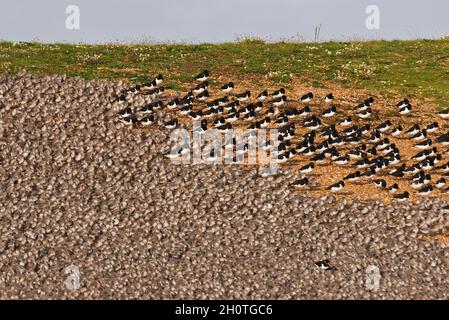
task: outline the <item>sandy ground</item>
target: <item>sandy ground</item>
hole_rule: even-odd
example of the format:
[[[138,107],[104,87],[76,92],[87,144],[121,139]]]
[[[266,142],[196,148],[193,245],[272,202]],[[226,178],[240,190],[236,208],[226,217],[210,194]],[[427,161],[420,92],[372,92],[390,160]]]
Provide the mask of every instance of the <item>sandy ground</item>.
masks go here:
[[[369,201],[291,191],[287,182],[299,175],[292,166],[283,166],[279,175],[262,179],[255,167],[236,165],[173,165],[164,155],[170,148],[169,131],[158,127],[147,130],[126,129],[114,120],[118,106],[110,98],[124,87],[122,82],[88,81],[77,78],[33,76],[24,73],[17,76],[0,76],[0,171],[0,298],[42,298],[203,299],[221,298],[326,299],[406,299],[410,298],[445,299],[449,297],[449,255],[444,237],[449,228],[449,216],[441,210],[445,200],[439,197],[391,204],[376,199]],[[70,264],[80,269],[79,288],[68,290],[65,271]],[[377,290],[366,285],[368,266],[377,266],[381,276]],[[335,271],[321,270],[313,262],[328,258]]]

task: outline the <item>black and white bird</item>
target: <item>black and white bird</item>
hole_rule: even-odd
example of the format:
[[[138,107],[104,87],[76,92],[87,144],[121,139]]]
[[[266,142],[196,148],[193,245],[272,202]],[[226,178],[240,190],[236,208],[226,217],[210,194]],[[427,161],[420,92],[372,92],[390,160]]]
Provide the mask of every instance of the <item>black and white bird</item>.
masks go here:
[[[186,95],[180,98],[180,101],[183,106],[188,105],[194,102],[194,95],[190,90]]]
[[[345,185],[344,181],[340,181],[327,187],[327,190],[329,190],[333,192],[337,192],[343,189]]]
[[[364,111],[370,107],[370,104],[368,103],[361,103],[357,105],[355,109],[356,109],[357,112],[361,112]]]
[[[129,92],[134,93],[132,94],[136,94],[139,93],[141,89],[141,85],[137,85],[139,84],[136,85],[130,89],[129,88]]]
[[[397,183],[394,183],[394,184],[387,188],[387,191],[390,193],[396,193],[399,189],[399,187]]]
[[[195,75],[195,80],[201,82],[202,82],[206,81],[209,77],[209,71],[207,70],[205,70],[199,74],[196,77]]]
[[[408,99],[406,98],[402,100],[396,104],[396,107],[399,109],[403,108],[409,105],[410,104]]]
[[[123,104],[126,100],[126,95],[124,94],[122,94],[118,96],[115,101],[116,101],[120,104]]]
[[[162,85],[161,87],[158,87],[145,93],[145,95],[148,95],[154,98],[156,97],[160,97],[165,91],[165,89]]]
[[[390,144],[389,145],[389,140],[390,139],[386,138],[384,139],[375,145],[375,146],[378,150],[382,150],[389,146]]]
[[[278,108],[274,108],[272,105],[271,107],[269,107],[267,111],[265,113],[266,116],[273,116],[279,114],[279,110]]]
[[[273,98],[279,98],[285,95],[285,91],[286,92],[284,88],[279,88],[281,89],[276,90],[271,94]]]
[[[340,121],[339,125],[344,126],[350,126],[352,123],[352,118],[349,116],[344,118]]]
[[[434,162],[432,161],[428,158],[424,160],[420,163],[420,165],[422,170],[426,171],[430,171],[434,166]]]
[[[134,115],[130,115],[132,116],[123,117],[119,118],[119,121],[126,125],[132,125],[137,123],[138,122],[136,116]]]
[[[377,146],[374,146],[366,150],[367,153],[373,155],[377,155],[378,153],[376,147]]]
[[[361,134],[368,134],[370,130],[370,124],[367,124],[359,128],[360,135]]]
[[[287,98],[284,94],[283,96],[275,98],[272,100],[272,104],[277,107],[281,106],[282,105],[287,101]]]
[[[348,164],[350,160],[349,156],[342,156],[344,157],[340,157],[334,160],[333,162],[339,165],[344,165]]]
[[[417,161],[421,161],[427,158],[430,154],[431,151],[432,153],[432,150],[424,150],[417,153],[417,154],[412,157],[412,159]]]
[[[429,133],[432,133],[438,131],[439,129],[439,124],[436,122],[434,122],[430,124],[426,127],[426,131]]]
[[[412,110],[412,105],[408,104],[410,105],[405,106],[400,109],[399,108],[399,113],[400,115],[404,115],[409,114]]]
[[[240,108],[239,110],[238,108],[238,112],[242,115],[245,115],[252,111],[253,111],[252,106],[251,104]]]
[[[407,201],[405,200],[409,199],[409,193],[410,192],[407,191],[403,192],[404,193],[394,195],[393,198],[398,201]]]
[[[389,175],[396,177],[404,177],[405,174],[404,171],[406,167],[404,163],[403,165],[398,168],[395,169],[389,172]],[[396,160],[395,162],[397,162]]]
[[[302,155],[309,156],[311,156],[315,154],[315,147],[312,145],[311,145],[300,151]]]
[[[140,123],[144,126],[148,126],[154,123],[155,121],[155,117],[153,114],[151,115],[146,116],[140,120]]]
[[[270,117],[265,117],[265,118],[259,121],[260,127],[261,128],[265,128],[269,125],[271,121]]]
[[[411,136],[413,136],[420,132],[420,126],[418,124],[414,124],[413,126],[408,129],[407,129],[405,133],[410,137]]]
[[[315,266],[322,270],[332,270],[335,268],[331,266],[329,260],[327,259],[323,259],[325,260],[322,260],[314,262]]]
[[[332,93],[330,93],[326,95],[324,99],[325,103],[327,103],[328,104],[333,102],[334,101],[334,97]]]
[[[436,141],[437,143],[441,143],[443,145],[449,145],[449,132],[443,134],[438,137],[437,137]]]
[[[203,93],[208,87],[208,81],[205,81],[199,84],[191,90],[193,93],[198,95],[199,94]]]
[[[372,109],[371,108],[367,108],[367,109],[362,111],[356,114],[361,118],[364,119],[370,118],[368,117],[371,117],[372,113]]]
[[[189,104],[190,105],[186,105],[182,107],[182,108],[178,110],[178,114],[179,113],[183,115],[188,115],[193,109],[193,105]],[[202,115],[207,115],[207,113],[206,112],[202,112]],[[210,112],[214,111],[212,110],[208,111]]]
[[[230,93],[234,88],[234,83],[232,82],[228,82],[230,83],[225,84],[222,86],[221,86],[220,90],[225,93]]]
[[[414,189],[419,189],[425,185],[425,182],[426,178],[424,174],[423,176],[421,176],[414,178],[411,182],[410,186]]]
[[[374,97],[370,96],[372,97],[370,97],[364,101],[364,105],[365,104],[369,106],[371,106],[375,101]]]
[[[167,103],[167,108],[169,109],[173,109],[177,108],[180,104],[180,100],[177,98],[176,98],[172,100]]]
[[[301,117],[306,117],[310,115],[311,111],[310,107],[308,106],[306,106],[302,109],[298,110],[298,115]]]
[[[202,133],[206,132],[208,128],[208,121],[205,119],[203,119],[199,124],[199,126],[198,127],[198,123],[194,123],[194,127],[193,129],[195,132]]]
[[[377,179],[373,181],[376,186],[383,189],[386,188],[387,184],[387,182],[383,179]]]
[[[117,112],[117,116],[120,118],[124,118],[129,117],[133,114],[132,109],[129,107],[127,107]]]
[[[313,162],[309,162],[311,163],[305,165],[299,169],[299,172],[304,173],[309,173],[313,171],[315,167],[315,164]]]
[[[343,179],[344,180],[352,181],[356,181],[360,179],[361,175],[360,171],[356,171],[356,172],[351,173],[345,176]]]
[[[376,127],[376,129],[383,133],[384,132],[390,128],[392,124],[390,120],[388,120],[384,122]]]
[[[256,99],[260,101],[263,101],[267,99],[268,97],[268,92],[269,91],[265,90],[263,91],[257,95]]]
[[[223,133],[230,132],[228,131],[232,130],[232,124],[230,123],[226,123],[222,125],[216,127],[217,130]]]
[[[173,129],[177,127],[178,123],[178,119],[174,118],[176,119],[166,120],[168,121],[163,121],[163,124],[165,128],[169,129]]]
[[[429,195],[433,190],[433,187],[429,184],[427,184],[417,191],[417,194],[423,196]]]
[[[395,154],[391,156],[390,155],[389,162],[390,167],[391,165],[395,165],[399,163],[401,159],[400,155],[399,154]],[[401,177],[403,176],[402,174]]]
[[[223,107],[227,105],[229,101],[229,100],[228,96],[226,96],[216,99],[215,100],[218,104],[219,107]]]
[[[396,137],[402,134],[403,130],[402,126],[398,125],[397,127],[393,129],[390,133],[391,136]]]
[[[446,179],[443,177],[439,179],[435,182],[435,187],[438,189],[442,189],[446,184]]]
[[[245,115],[244,118],[245,120],[250,121],[254,119],[256,116],[257,118],[257,116],[256,112],[252,111],[251,111]]]
[[[386,155],[389,154],[397,155],[399,154],[399,150],[396,146],[396,144],[392,143],[394,144],[390,144],[381,150],[382,153]]]
[[[305,127],[306,127],[311,130],[315,130],[319,128],[321,124],[321,120],[318,118],[317,118],[313,119],[313,120],[306,123],[305,122]]]
[[[428,139],[424,141],[416,144],[415,143],[414,148],[419,149],[428,149],[432,144],[432,140],[430,139]]]
[[[240,102],[238,101],[234,101],[232,102],[231,102],[224,106],[224,110],[231,112],[235,112],[236,106],[237,108],[240,104]]]
[[[158,86],[162,84],[163,80],[164,79],[162,74],[158,74],[154,79],[153,81],[155,82],[156,86]]]
[[[218,118],[213,121],[214,126],[217,127],[222,125],[226,123],[224,122],[226,122],[224,117],[223,116],[219,118]]]
[[[311,102],[314,96],[312,92],[308,92],[310,93],[305,94],[300,97],[299,101],[303,103],[307,103]]]
[[[437,156],[432,156],[428,157],[429,161],[433,162],[433,164],[437,164],[441,161],[442,157],[442,155],[440,154],[435,155]]]
[[[277,124],[281,124],[288,123],[288,118],[285,114],[281,114],[276,118],[275,123]]]
[[[156,88],[157,86],[155,78],[154,80],[147,82],[143,84],[142,89],[147,90],[152,90]]]
[[[245,101],[249,99],[251,95],[251,92],[250,91],[246,91],[244,92],[239,94],[235,94],[235,98],[239,101],[241,102]]]
[[[201,118],[202,114],[202,112],[200,111],[191,111],[186,115],[189,117],[194,120],[199,120]]]
[[[298,110],[296,109],[286,109],[285,111],[285,115],[289,118],[295,118],[298,114]]]
[[[299,179],[293,182],[290,186],[294,187],[295,188],[303,188],[307,186],[309,182],[308,178],[306,177]]]
[[[449,172],[449,162],[447,162],[447,163],[438,167],[435,167],[435,170],[440,170],[444,172]]]
[[[163,101],[161,100],[157,101],[156,101],[149,104],[153,109],[154,110],[159,110],[163,109],[164,105]]]
[[[233,112],[235,113],[228,114],[225,119],[226,119],[227,122],[233,122],[238,120],[239,118],[239,113],[237,112]]]
[[[448,119],[449,117],[449,109],[444,109],[446,110],[443,110],[438,113],[441,118],[444,119]]]
[[[207,100],[208,97],[209,99],[209,95],[210,96],[208,91],[206,90],[202,92],[196,96],[196,99],[199,101],[203,101]]]
[[[427,138],[427,132],[425,129],[421,131],[412,137],[411,138],[416,141],[421,141]]]
[[[326,162],[326,155],[324,153],[320,153],[315,155],[309,160],[314,161],[318,163],[321,163]]]
[[[336,113],[336,108],[337,107],[333,106],[328,109],[324,110],[322,114],[322,117],[328,118],[333,117]]]
[[[420,165],[418,164],[417,164],[410,166],[411,167],[405,169],[404,172],[405,173],[410,175],[411,174],[415,174],[419,172],[420,170]]]
[[[347,154],[351,159],[360,159],[366,155],[364,151],[359,149],[352,149],[354,150],[350,150]]]

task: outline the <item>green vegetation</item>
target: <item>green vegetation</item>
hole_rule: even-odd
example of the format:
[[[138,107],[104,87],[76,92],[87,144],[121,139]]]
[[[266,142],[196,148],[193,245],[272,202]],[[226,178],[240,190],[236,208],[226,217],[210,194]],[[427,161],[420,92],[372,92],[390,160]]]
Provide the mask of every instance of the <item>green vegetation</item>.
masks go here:
[[[56,73],[87,78],[126,78],[133,82],[146,81],[161,72],[167,77],[167,86],[178,89],[190,87],[192,76],[204,69],[210,69],[214,75],[222,75],[234,79],[247,79],[255,84],[270,83],[274,86],[281,85],[288,87],[294,79],[315,87],[325,87],[329,84],[353,88],[360,88],[382,92],[388,96],[413,96],[433,103],[440,108],[448,107],[449,95],[449,39],[439,40],[347,42],[307,43],[266,43],[260,40],[245,40],[234,43],[189,45],[166,44],[104,45],[85,45],[22,43],[0,42],[0,72],[15,73],[23,69],[33,72]]]

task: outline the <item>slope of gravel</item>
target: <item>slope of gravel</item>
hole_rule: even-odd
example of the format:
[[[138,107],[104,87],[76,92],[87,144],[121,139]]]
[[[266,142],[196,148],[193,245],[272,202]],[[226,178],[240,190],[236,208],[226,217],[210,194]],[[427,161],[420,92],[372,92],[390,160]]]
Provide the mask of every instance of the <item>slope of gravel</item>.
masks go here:
[[[111,96],[123,86],[121,82],[91,81],[60,76],[36,76],[22,73],[17,76],[0,75],[0,100],[3,104],[0,113],[0,298],[180,298],[226,299],[269,298],[351,299],[358,298],[449,298],[449,254],[447,244],[418,240],[422,236],[449,230],[449,216],[441,211],[443,204],[438,198],[423,202],[386,205],[377,201],[368,203],[338,201],[333,197],[311,198],[289,192],[287,178],[296,175],[292,171],[275,177],[261,178],[254,167],[214,165],[173,165],[163,155],[170,146],[168,131],[156,129],[146,132],[124,128],[113,120],[117,107],[110,103]],[[73,292],[65,287],[65,267],[75,264],[81,271],[81,287]],[[370,265],[377,265],[382,275],[378,291],[370,291],[365,286],[365,268]],[[336,271],[323,271],[314,266],[314,261],[328,258]]]

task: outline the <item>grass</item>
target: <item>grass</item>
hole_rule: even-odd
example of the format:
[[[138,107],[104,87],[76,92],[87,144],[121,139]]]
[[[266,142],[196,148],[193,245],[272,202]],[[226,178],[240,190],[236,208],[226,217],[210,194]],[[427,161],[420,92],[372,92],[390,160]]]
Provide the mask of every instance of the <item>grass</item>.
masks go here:
[[[237,81],[243,79],[254,81],[255,85],[268,83],[274,86],[284,86],[289,89],[296,80],[316,88],[325,88],[330,84],[348,88],[365,89],[382,93],[388,96],[397,97],[409,96],[433,104],[439,109],[448,107],[449,95],[449,39],[439,40],[349,42],[303,43],[266,43],[260,40],[245,40],[234,43],[190,45],[85,45],[24,43],[0,42],[0,72],[16,73],[23,69],[33,72],[51,74],[57,73],[88,78],[127,79],[132,82],[141,82],[149,79],[159,73],[163,73],[167,80],[166,86],[178,90],[190,88],[193,76],[204,69],[210,69],[215,77],[219,76]]]

